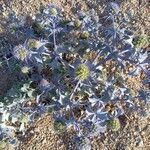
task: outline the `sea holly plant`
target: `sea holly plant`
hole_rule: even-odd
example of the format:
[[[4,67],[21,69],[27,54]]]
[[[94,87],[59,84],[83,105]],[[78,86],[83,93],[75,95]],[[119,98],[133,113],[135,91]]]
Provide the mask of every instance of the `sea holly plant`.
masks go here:
[[[117,131],[121,125],[118,116],[125,114],[125,106],[132,110],[136,110],[135,99],[144,100],[145,104],[149,101],[149,93],[147,85],[149,81],[149,72],[148,68],[149,60],[149,53],[144,51],[143,45],[138,42],[139,46],[135,46],[135,38],[133,32],[128,27],[128,19],[124,17],[124,14],[121,14],[119,7],[116,3],[111,3],[104,17],[101,19],[94,9],[85,12],[79,11],[72,20],[65,20],[61,9],[54,5],[49,5],[39,14],[33,18],[33,22],[31,29],[33,34],[32,37],[27,38],[24,43],[14,47],[11,52],[11,59],[16,60],[20,67],[20,81],[24,81],[22,85],[16,91],[10,90],[7,97],[8,101],[4,96],[2,103],[1,110],[6,112],[2,116],[2,123],[0,127],[2,136],[8,135],[7,131],[11,132],[18,130],[25,134],[26,124],[33,122],[37,118],[35,117],[47,112],[52,114],[54,118],[54,131],[63,132],[68,128],[73,127],[77,134],[77,139],[84,139],[85,137],[89,139],[106,131],[107,127],[111,128],[113,131]],[[137,77],[137,76],[143,73],[143,79],[141,79],[141,83],[144,88],[135,92],[137,93],[135,96],[130,84],[126,82],[131,78]],[[7,127],[6,121],[13,122],[20,122],[21,125],[17,127]],[[103,19],[105,23],[109,22],[108,26],[103,24],[100,20]],[[9,139],[14,140],[14,137],[9,136]],[[9,101],[8,96],[10,96],[12,101]],[[144,42],[143,37],[140,42]],[[9,102],[9,105],[3,102]]]

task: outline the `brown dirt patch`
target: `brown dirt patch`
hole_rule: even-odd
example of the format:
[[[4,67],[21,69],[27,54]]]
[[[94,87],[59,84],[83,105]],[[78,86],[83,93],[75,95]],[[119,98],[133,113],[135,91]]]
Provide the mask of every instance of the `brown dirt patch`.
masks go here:
[[[44,116],[33,125],[35,125],[32,131],[33,132],[32,136],[31,134],[25,137],[22,141],[22,142],[18,148],[18,150],[35,150],[33,149],[44,150],[42,149],[47,150],[76,150],[75,143],[74,143],[72,138],[74,133],[70,131],[65,132],[60,134],[55,132],[54,133],[53,126],[53,120],[51,116],[50,115],[46,115]]]

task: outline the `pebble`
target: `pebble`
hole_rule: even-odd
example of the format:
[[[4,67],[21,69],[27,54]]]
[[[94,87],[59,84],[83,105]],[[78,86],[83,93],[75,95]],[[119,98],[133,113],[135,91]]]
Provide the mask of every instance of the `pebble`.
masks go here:
[[[42,142],[42,144],[46,144],[47,142],[46,137]]]
[[[132,134],[136,135],[139,133],[135,132]]]
[[[142,136],[146,134],[145,133],[143,130],[141,133]]]

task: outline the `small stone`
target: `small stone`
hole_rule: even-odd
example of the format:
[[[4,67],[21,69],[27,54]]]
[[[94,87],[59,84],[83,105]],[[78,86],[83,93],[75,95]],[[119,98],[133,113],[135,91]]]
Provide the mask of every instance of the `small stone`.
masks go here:
[[[133,135],[137,135],[137,132],[134,132]]]
[[[142,136],[146,134],[145,133],[143,130],[141,133]]]
[[[42,144],[46,144],[47,142],[47,140],[45,138],[42,142]]]

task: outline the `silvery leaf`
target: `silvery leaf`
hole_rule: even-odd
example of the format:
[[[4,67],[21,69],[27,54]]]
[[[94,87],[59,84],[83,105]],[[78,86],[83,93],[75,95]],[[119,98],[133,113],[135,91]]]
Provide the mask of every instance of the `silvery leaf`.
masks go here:
[[[117,3],[111,2],[110,4],[112,8],[115,12],[117,15],[119,13],[120,9],[119,5]]]
[[[19,130],[19,131],[23,131],[21,132],[25,131],[25,126],[24,122],[22,123],[21,124]]]
[[[10,114],[9,111],[8,113],[6,109],[3,113],[2,118],[2,122],[9,121]]]
[[[146,51],[144,54],[139,54],[139,59],[138,57],[139,63],[143,63],[145,59],[146,60],[148,57],[148,55]]]

